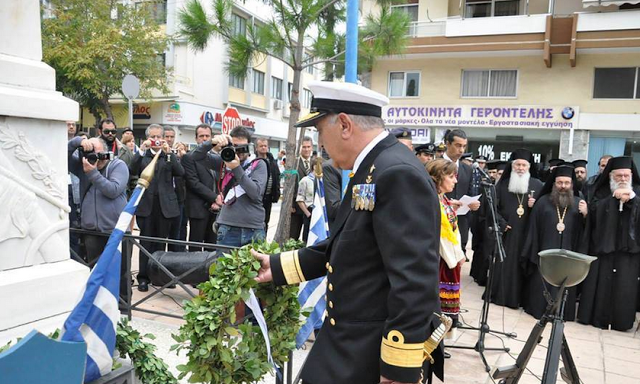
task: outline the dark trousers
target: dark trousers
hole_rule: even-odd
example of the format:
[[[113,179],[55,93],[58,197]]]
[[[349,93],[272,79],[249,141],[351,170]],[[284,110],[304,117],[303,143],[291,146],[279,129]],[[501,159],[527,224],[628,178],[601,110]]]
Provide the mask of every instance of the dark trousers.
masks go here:
[[[311,214],[308,218],[307,216],[303,214],[303,224],[302,237],[304,242],[306,243],[308,239],[309,229],[310,231],[310,226]],[[308,208],[309,212],[313,212],[311,208]]]
[[[217,214],[210,213],[207,217],[201,219],[193,218],[189,219],[190,230],[189,235],[189,242],[202,242],[214,244],[217,242],[217,236],[212,227],[217,217]],[[189,252],[196,252],[204,250],[200,247],[189,246]]]
[[[169,237],[173,218],[165,218],[162,213],[162,212],[157,194],[154,198],[152,213],[146,217],[137,216],[137,222],[140,229],[141,236],[145,236],[163,238],[165,239]],[[143,281],[149,282],[147,270],[148,257],[140,250],[139,257],[139,263],[138,282]],[[156,242],[146,241],[141,241],[141,245],[152,255],[155,251],[165,251],[165,244]]]
[[[298,240],[300,237],[301,232],[303,225],[303,220],[304,214],[300,213],[293,213],[292,215],[291,213],[290,230],[290,238]]]
[[[172,219],[170,233],[169,238],[175,240],[186,240],[186,230],[187,220],[184,208],[184,204],[180,204],[180,215]],[[183,245],[172,245],[168,245],[169,251],[178,252],[182,252],[186,251],[186,247]]]
[[[263,205],[265,212],[265,231],[269,230],[268,229],[270,218],[272,204],[271,196],[266,196],[263,200]]]
[[[466,256],[466,246],[468,241],[469,231],[469,220],[471,212],[468,212],[466,215],[458,216],[458,225],[460,233],[462,250],[465,254]]]

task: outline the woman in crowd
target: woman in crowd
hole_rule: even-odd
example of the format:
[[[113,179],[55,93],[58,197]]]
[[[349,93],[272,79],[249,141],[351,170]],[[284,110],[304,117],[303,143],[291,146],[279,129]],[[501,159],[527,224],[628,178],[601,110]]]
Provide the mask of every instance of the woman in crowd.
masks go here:
[[[441,217],[440,253],[441,257],[439,269],[439,288],[442,313],[452,318],[454,324],[448,336],[449,338],[455,336],[455,327],[458,322],[458,316],[460,308],[460,277],[461,267],[465,260],[465,256],[462,251],[456,213],[448,198],[444,195],[454,190],[457,180],[456,174],[457,170],[456,164],[448,160],[440,158],[429,162],[426,166],[427,170],[435,182],[440,201]]]

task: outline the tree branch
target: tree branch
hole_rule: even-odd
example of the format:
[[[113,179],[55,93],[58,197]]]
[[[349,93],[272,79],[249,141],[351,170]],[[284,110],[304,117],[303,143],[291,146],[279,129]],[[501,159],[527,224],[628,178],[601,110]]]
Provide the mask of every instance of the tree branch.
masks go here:
[[[333,0],[323,6],[311,20],[315,20],[318,19],[320,14],[326,9],[332,5],[338,2],[338,0]]]

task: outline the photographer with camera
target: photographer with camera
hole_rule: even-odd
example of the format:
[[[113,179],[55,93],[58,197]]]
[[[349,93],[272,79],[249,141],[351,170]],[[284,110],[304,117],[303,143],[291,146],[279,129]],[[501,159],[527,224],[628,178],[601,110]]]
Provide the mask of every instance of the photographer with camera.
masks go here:
[[[104,118],[98,124],[98,137],[106,151],[111,152],[118,158],[125,162],[129,166],[133,158],[134,153],[126,146],[121,143],[117,138],[117,129],[115,121],[109,118]]]
[[[217,196],[212,208],[219,208],[220,212],[216,221],[218,244],[240,247],[247,244],[254,240],[260,240],[265,238],[264,221],[265,212],[262,202],[268,176],[267,165],[265,159],[257,158],[250,159],[249,155],[254,151],[250,149],[251,134],[247,128],[242,126],[237,126],[230,133],[230,137],[226,135],[218,135],[211,140],[203,142],[199,147],[195,149],[192,156],[195,162],[209,156],[212,164],[224,162]],[[219,150],[219,154],[209,152],[214,147]]]
[[[136,153],[130,166],[131,173],[140,176],[141,172],[147,167],[158,151],[162,151],[156,166],[154,177],[139,203],[136,213],[136,219],[142,236],[147,236],[163,238],[169,238],[172,221],[181,214],[178,199],[174,185],[174,177],[184,177],[184,169],[164,139],[164,128],[157,124],[150,124],[146,130],[146,139],[142,144],[140,148],[143,155]],[[147,273],[148,257],[140,252],[139,260],[138,290],[144,292],[148,291],[149,279]],[[156,251],[165,251],[165,245],[161,243],[142,241],[142,246],[152,254]]]
[[[127,202],[126,191],[129,174],[127,166],[122,160],[113,158],[113,154],[106,151],[101,141],[97,138],[88,139],[81,137],[75,137],[68,142],[68,170],[80,179],[81,216],[80,225],[82,229],[104,232],[110,232],[114,229],[120,214]],[[94,262],[101,254],[108,240],[107,236],[86,235],[84,241],[86,250],[85,259],[88,263]]]

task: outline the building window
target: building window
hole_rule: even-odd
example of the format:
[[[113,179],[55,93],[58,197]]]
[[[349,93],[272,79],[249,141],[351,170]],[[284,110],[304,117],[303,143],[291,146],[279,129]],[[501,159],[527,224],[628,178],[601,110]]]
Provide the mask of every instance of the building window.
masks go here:
[[[309,63],[313,61],[309,54],[308,53],[304,53],[303,63],[305,64]],[[312,66],[308,66],[304,68],[304,71],[310,74],[313,74],[314,70],[314,67]]]
[[[245,78],[244,76],[240,77],[232,75],[230,75],[229,78],[229,86],[236,88],[243,89],[244,89]]]
[[[309,109],[311,106],[312,94],[310,90],[306,89],[303,89],[303,93],[301,103],[301,107]]]
[[[640,99],[640,81],[639,68],[635,67],[627,68],[595,68],[593,99]]]
[[[252,78],[253,78],[252,92],[264,95],[264,91],[265,73],[254,69]]]
[[[288,82],[288,89],[287,93],[288,97],[288,101],[290,101],[292,97],[292,93],[293,85],[291,82]]]
[[[420,72],[390,72],[389,77],[389,97],[415,97],[419,96],[420,86]]]
[[[149,1],[136,2],[135,5],[136,9],[141,9],[148,13],[150,17],[156,21],[159,25],[166,24],[167,14],[167,0],[147,0]]]
[[[466,0],[465,17],[470,18],[481,17],[508,16],[519,15],[519,8],[520,0],[497,0],[493,1],[489,0]],[[492,13],[492,3],[495,7]]]
[[[493,97],[516,97],[517,89],[517,84],[518,70],[463,70],[462,83],[462,97],[476,97],[480,98]]]
[[[403,4],[401,5],[395,5],[391,6],[391,10],[399,11],[403,12],[407,14],[410,22],[414,22],[418,21],[418,8],[419,8],[418,4]]]
[[[231,19],[231,32],[233,36],[242,35],[246,35],[246,19],[234,13],[233,12]]]
[[[283,80],[275,77],[272,77],[271,92],[271,97],[279,100],[283,100],[282,96]]]

